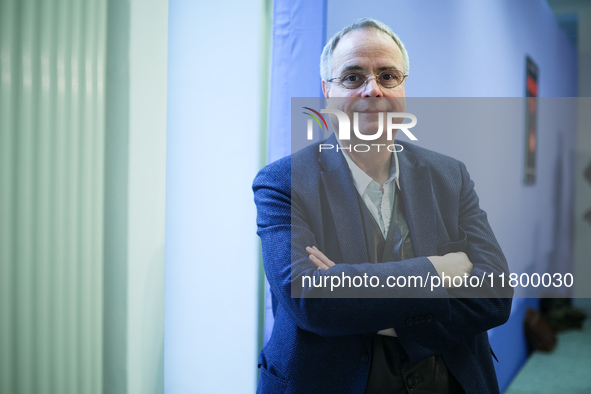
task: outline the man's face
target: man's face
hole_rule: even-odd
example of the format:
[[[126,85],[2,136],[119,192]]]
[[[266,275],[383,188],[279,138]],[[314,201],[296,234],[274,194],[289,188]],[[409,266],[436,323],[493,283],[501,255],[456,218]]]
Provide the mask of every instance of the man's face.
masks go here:
[[[401,51],[391,37],[381,31],[373,29],[363,29],[350,32],[341,38],[333,53],[331,78],[341,77],[345,71],[355,70],[364,75],[372,74],[376,75],[385,70],[395,69],[403,72],[403,57]],[[405,112],[405,97],[404,83],[394,88],[386,88],[377,83],[376,77],[368,79],[366,84],[356,89],[348,89],[344,87],[337,81],[330,82],[322,81],[323,94],[327,99],[329,107],[339,109],[348,114],[349,118],[353,123],[353,112],[359,112],[359,129],[364,134],[374,134],[378,126],[378,117],[377,112]],[[330,98],[352,98],[350,99],[333,100],[332,104]]]

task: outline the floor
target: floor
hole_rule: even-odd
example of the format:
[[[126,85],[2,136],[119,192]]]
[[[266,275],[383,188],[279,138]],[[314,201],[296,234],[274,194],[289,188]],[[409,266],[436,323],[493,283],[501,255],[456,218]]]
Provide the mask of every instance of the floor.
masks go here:
[[[538,394],[573,393],[591,394],[591,299],[572,300],[575,307],[583,310],[588,314],[582,330],[572,330],[559,334],[556,348],[550,353],[534,352],[509,386],[504,394],[519,394],[534,393]]]

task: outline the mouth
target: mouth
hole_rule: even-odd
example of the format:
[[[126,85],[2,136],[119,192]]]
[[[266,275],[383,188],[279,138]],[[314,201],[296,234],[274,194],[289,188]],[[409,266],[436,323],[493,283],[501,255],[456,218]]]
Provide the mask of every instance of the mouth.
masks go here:
[[[354,107],[354,112],[371,114],[384,113],[390,111],[390,106],[384,104],[387,104],[385,103],[374,103],[374,105],[357,105],[355,109]],[[365,103],[368,104],[370,103]]]

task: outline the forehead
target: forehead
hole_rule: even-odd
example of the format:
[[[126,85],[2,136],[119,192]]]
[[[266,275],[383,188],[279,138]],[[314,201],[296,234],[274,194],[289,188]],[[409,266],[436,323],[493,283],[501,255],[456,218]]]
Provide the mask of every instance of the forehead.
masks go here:
[[[340,39],[333,53],[332,64],[333,72],[338,73],[346,67],[360,67],[368,72],[372,72],[381,67],[395,67],[403,72],[403,58],[402,53],[392,38],[387,34],[379,30],[371,29],[360,29],[349,32]]]

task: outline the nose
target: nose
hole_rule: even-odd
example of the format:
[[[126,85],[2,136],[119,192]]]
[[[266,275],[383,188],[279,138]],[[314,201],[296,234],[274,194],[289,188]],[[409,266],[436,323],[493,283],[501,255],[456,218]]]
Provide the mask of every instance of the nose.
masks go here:
[[[382,86],[377,83],[377,78],[374,74],[373,76],[368,77],[365,84],[362,89],[363,89],[362,96],[365,97],[383,97]]]

